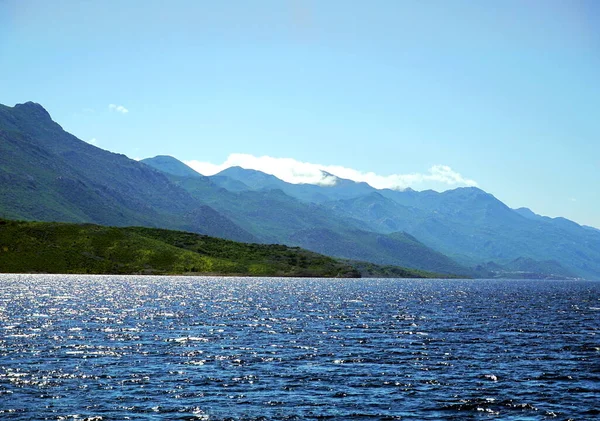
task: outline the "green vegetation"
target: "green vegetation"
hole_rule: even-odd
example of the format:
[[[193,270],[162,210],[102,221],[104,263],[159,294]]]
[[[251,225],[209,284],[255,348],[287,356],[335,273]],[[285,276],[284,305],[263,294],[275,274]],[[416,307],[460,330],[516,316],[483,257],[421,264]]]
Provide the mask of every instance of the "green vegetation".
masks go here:
[[[16,221],[0,219],[0,273],[70,273],[93,274],[184,274],[262,276],[325,277],[429,277],[440,277],[444,275],[391,266],[384,267],[364,262],[342,261],[299,248],[280,245],[246,244],[187,232],[138,227],[110,227],[88,224]]]
[[[13,221],[0,219],[0,272],[13,272],[117,274],[201,274],[271,276],[354,277],[361,276],[355,269],[346,263],[298,248],[292,248],[280,245],[245,244],[191,233],[138,227],[119,228],[85,224]]]

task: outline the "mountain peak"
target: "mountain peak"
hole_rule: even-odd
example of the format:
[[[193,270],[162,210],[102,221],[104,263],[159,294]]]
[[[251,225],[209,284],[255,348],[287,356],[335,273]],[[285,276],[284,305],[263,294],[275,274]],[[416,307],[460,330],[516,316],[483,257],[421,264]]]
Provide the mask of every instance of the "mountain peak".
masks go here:
[[[522,216],[525,217],[529,219],[536,219],[540,218],[540,216],[534,213],[531,209],[525,207],[521,207],[513,210]]]
[[[360,188],[367,190],[366,193],[370,192],[370,191],[375,189],[367,183],[363,181],[355,181],[350,179],[342,178],[336,175],[320,169],[323,179],[327,181],[324,186],[327,187],[353,187],[357,186]]]
[[[240,166],[233,166],[220,171],[217,175],[223,175],[235,178],[258,177],[265,179],[272,180],[276,179],[277,181],[281,181],[276,177],[272,175],[259,170],[254,169],[244,168]]]
[[[323,177],[330,177],[332,178],[339,179],[339,177],[324,170],[320,170],[321,173]]]
[[[187,177],[203,177],[202,175],[191,168],[184,163],[173,157],[168,155],[159,155],[152,158],[147,158],[139,161],[154,168],[173,175]]]
[[[335,186],[339,184],[339,183],[343,181],[344,180],[335,175],[323,170],[320,170],[322,178],[320,184],[317,185],[330,186]]]
[[[271,189],[275,188],[279,189],[283,188],[286,184],[285,182],[270,174],[254,169],[248,169],[237,166],[233,166],[223,170],[215,175],[218,177],[226,177],[232,180],[235,180],[242,183],[252,190],[256,190]]]
[[[44,107],[38,103],[29,101],[21,104],[16,104],[14,108],[18,110],[23,111],[29,114],[34,116],[39,119],[44,120],[48,120],[53,121],[50,115]]]

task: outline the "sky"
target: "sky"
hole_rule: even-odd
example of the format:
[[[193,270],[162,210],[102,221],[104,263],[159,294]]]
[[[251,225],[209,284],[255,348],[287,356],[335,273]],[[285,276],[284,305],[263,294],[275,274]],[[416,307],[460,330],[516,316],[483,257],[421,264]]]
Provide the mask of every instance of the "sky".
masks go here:
[[[582,224],[600,227],[600,3],[594,0],[464,1],[460,0],[320,1],[314,0],[192,1],[90,1],[0,0],[0,103],[8,105],[30,101],[41,103],[64,129],[97,146],[135,159],[171,154],[207,175],[231,165],[260,169],[294,182],[328,183],[321,176],[320,168],[340,177],[369,182],[376,187],[444,190],[464,186],[478,186],[514,208],[527,207],[542,215],[566,217]]]

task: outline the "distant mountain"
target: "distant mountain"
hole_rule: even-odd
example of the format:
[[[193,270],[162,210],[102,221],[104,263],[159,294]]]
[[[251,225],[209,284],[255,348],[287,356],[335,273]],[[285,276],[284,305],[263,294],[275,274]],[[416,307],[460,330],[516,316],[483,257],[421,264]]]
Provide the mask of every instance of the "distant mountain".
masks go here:
[[[541,216],[536,214],[528,208],[524,207],[514,209],[515,212],[524,217],[533,220],[541,220],[544,218]]]
[[[238,180],[224,176],[214,175],[209,177],[212,182],[216,185],[225,189],[232,192],[237,192],[248,191],[253,190],[249,186]]]
[[[387,189],[377,190],[365,184],[335,178],[335,186],[323,186],[286,183],[272,176],[253,170],[246,170],[239,168],[224,170],[220,175],[246,183],[252,189],[278,189],[306,203],[319,204],[340,217],[363,222],[362,230],[386,234],[398,231],[404,231],[416,237],[425,245],[441,252],[462,264],[473,267],[493,260],[502,266],[521,258],[528,262],[555,261],[562,269],[561,273],[585,277],[600,278],[600,231],[591,227],[583,227],[564,218],[551,218],[540,216],[525,208],[515,210],[511,209],[492,195],[474,187],[459,188],[443,192],[429,190],[420,192],[409,189],[399,191]],[[532,269],[542,270],[543,265],[536,264]],[[304,247],[317,247],[305,243]]]
[[[542,222],[546,222],[551,224],[557,227],[561,227],[569,231],[578,231],[582,228],[585,228],[574,222],[562,217],[557,217],[553,218],[536,214],[528,208],[519,208],[514,210],[514,211],[527,218],[535,221]]]
[[[472,187],[455,189],[441,193],[430,191],[419,192],[411,191],[404,192],[381,190],[380,194],[389,200],[373,195],[348,200],[328,203],[330,209],[340,215],[352,216],[368,223],[371,229],[385,233],[394,230],[407,231],[425,244],[455,259],[460,263],[474,266],[490,260],[505,265],[518,258],[527,258],[536,261],[557,261],[566,272],[579,276],[600,278],[600,232],[588,229],[566,219],[541,217],[526,209],[512,210],[489,193]]]
[[[139,161],[154,168],[169,174],[180,176],[191,177],[205,177],[180,161],[170,156],[164,155],[160,155],[155,157],[143,159]]]
[[[421,245],[440,252],[465,266],[476,267],[494,262],[504,271],[519,272],[510,266],[515,260],[531,264],[531,277],[553,275],[568,277],[578,276],[600,278],[600,231],[579,225],[563,218],[550,218],[539,216],[527,209],[512,210],[492,195],[474,187],[460,188],[439,193],[431,190],[419,192],[409,189],[398,191],[387,189],[379,190],[348,180],[336,181],[342,188],[338,191],[333,187],[286,183],[273,176],[257,171],[235,167],[218,174],[222,179],[242,183],[251,190],[238,192],[241,196],[228,200],[240,209],[233,211],[224,204],[222,194],[207,202],[255,235],[261,236],[241,222],[264,219],[253,228],[269,227],[267,231],[275,234],[271,239],[342,257],[372,261],[382,264],[390,263],[411,266],[394,253],[394,245],[383,241],[375,242],[358,233],[380,236],[398,232],[405,232],[417,238]],[[282,231],[286,218],[279,218],[283,214],[290,214],[288,209],[297,209],[308,206],[301,223],[293,222],[295,218],[289,218],[290,226]],[[343,222],[344,229],[325,223],[315,223],[316,219],[324,217]],[[265,199],[271,195],[286,199],[287,205]],[[251,209],[256,209],[259,202],[266,211],[249,215]],[[430,260],[424,259],[427,263],[427,270],[434,270]],[[255,205],[247,206],[250,196],[256,200]],[[545,261],[558,264],[553,271]],[[290,196],[296,198],[299,202],[290,202]],[[262,199],[257,199],[256,193],[262,194]]]
[[[471,275],[471,271],[414,239],[387,236],[369,232],[368,224],[351,216],[337,216],[325,207],[315,203],[304,202],[288,195],[279,189],[268,189],[232,192],[197,177],[182,177],[169,175],[170,180],[187,191],[190,195],[216,209],[263,242],[284,244],[298,246],[314,251],[332,256],[356,260],[364,260],[380,264],[394,265],[446,274],[456,274]],[[251,177],[247,177],[245,181],[256,188],[256,180],[262,180],[263,185],[281,186],[284,182],[272,176],[256,171],[250,171]],[[246,173],[246,169],[232,168],[232,172]]]
[[[272,175],[260,171],[249,169],[245,169],[238,166],[234,166],[226,169],[215,175],[222,177],[226,177],[230,179],[240,181],[246,185],[252,190],[277,189],[285,189],[289,184]]]
[[[576,278],[576,275],[563,267],[556,260],[539,261],[529,258],[517,258],[503,265],[499,265],[493,262],[489,262],[485,264],[476,266],[475,270],[478,275],[483,277],[529,279],[569,279]]]
[[[365,183],[359,183],[323,173],[330,185],[290,184],[263,172],[234,167],[210,177],[202,176],[173,157],[161,156],[138,162],[85,143],[63,130],[39,104],[26,103],[10,107],[0,105],[0,217],[31,220],[85,222],[118,226],[133,225],[183,230],[241,241],[287,244],[338,257],[387,265],[398,265],[442,273],[480,274],[491,273],[527,273],[529,277],[584,277],[600,279],[600,231],[591,227],[583,227],[564,218],[550,218],[538,215],[525,208],[513,210],[490,194],[477,188],[460,188],[443,192],[427,191],[376,189]]]
[[[354,198],[377,190],[365,183],[344,179],[338,177],[323,171],[324,178],[326,178],[332,185],[294,184],[285,182],[272,175],[256,170],[246,169],[239,167],[231,167],[222,171],[216,175],[222,179],[225,177],[231,180],[236,180],[243,183],[253,190],[262,190],[279,189],[288,195],[303,201],[317,203],[322,203],[327,201]]]
[[[119,154],[108,152],[80,140],[65,131],[55,122],[41,105],[29,102],[11,107],[0,105],[0,216],[15,219],[54,221],[91,222],[106,225],[138,225],[182,229],[204,234],[243,241],[254,241],[254,237],[218,212],[193,198],[184,190],[171,183],[164,173]]]
[[[556,260],[537,261],[533,259],[520,257],[514,260],[505,265],[506,269],[522,273],[532,273],[541,274],[549,276],[553,276],[558,278],[571,277],[575,277],[575,274],[565,269]]]
[[[423,212],[411,207],[402,205],[382,195],[380,192],[375,191],[368,194],[350,199],[339,200],[324,203],[323,205],[337,214],[351,217],[366,222],[371,230],[383,233],[388,233],[405,230],[407,227],[407,221],[412,221],[423,216]]]
[[[444,255],[435,251],[421,243],[413,237],[405,233],[396,233],[387,235],[361,230],[349,230],[338,232],[322,228],[297,231],[292,237],[292,241],[296,241],[304,247],[310,250],[353,260],[364,260],[382,265],[387,265],[391,264],[401,266],[447,274],[459,274],[465,276],[471,276],[472,272]]]

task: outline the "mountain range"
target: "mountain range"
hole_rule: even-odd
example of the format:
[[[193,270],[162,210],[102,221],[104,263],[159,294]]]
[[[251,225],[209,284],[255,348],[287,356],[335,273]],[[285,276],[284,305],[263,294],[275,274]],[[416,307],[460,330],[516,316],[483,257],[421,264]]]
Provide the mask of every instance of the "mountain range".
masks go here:
[[[93,146],[64,131],[39,104],[29,102],[11,107],[0,105],[0,218],[93,223],[117,226],[134,225],[182,230],[245,242],[276,243],[302,247],[322,254],[386,265],[397,265],[442,273],[473,276],[558,277],[600,278],[600,231],[562,218],[542,217],[525,208],[511,209],[492,195],[474,187],[456,189],[443,192],[427,191],[376,189],[368,185],[326,174],[331,185],[291,184],[259,171],[233,167],[213,176],[203,176],[173,157],[163,156],[137,161]]]
[[[597,277],[600,266],[600,237],[597,229],[580,225],[566,219],[540,216],[525,208],[511,209],[492,195],[476,187],[459,188],[440,193],[432,190],[418,192],[411,189],[400,191],[386,189],[378,190],[365,183],[360,183],[335,177],[335,184],[323,186],[287,183],[271,175],[254,170],[232,167],[210,177],[192,175],[226,188],[233,185],[238,195],[248,192],[267,194],[275,192],[298,200],[305,206],[312,206],[319,211],[327,210],[327,215],[345,220],[346,226],[355,226],[368,236],[356,235],[351,239],[365,245],[374,234],[377,242],[412,239],[451,258],[461,266],[470,268],[475,275],[492,276],[535,277],[541,275],[564,277]],[[343,237],[324,229],[317,233],[313,228],[312,233],[302,232],[302,246],[316,251],[338,255],[351,253],[352,247]],[[378,249],[376,257],[361,249],[359,258],[383,264],[389,258]],[[141,161],[166,172],[170,170],[159,163],[160,157]],[[171,165],[175,167],[177,161],[181,171],[186,165],[170,157]]]
[[[136,225],[179,229],[241,241],[256,241],[253,236],[213,209],[197,202],[184,190],[172,184],[165,174],[121,155],[103,150],[80,140],[65,131],[55,122],[41,105],[29,102],[11,107],[0,105],[0,215],[6,218],[47,221],[90,222],[114,226]]]

